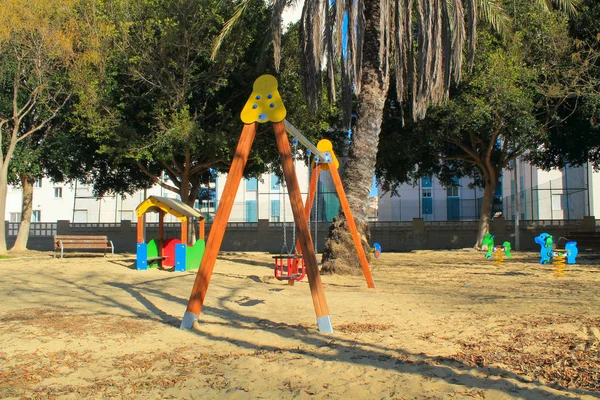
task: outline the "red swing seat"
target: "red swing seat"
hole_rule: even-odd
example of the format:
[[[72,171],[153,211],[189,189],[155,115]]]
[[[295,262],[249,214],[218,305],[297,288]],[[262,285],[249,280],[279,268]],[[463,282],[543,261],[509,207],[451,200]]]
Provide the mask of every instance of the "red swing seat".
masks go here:
[[[306,274],[305,262],[302,255],[281,255],[272,257],[275,259],[275,266],[274,275],[276,279],[291,281],[291,280],[298,281],[302,280]]]

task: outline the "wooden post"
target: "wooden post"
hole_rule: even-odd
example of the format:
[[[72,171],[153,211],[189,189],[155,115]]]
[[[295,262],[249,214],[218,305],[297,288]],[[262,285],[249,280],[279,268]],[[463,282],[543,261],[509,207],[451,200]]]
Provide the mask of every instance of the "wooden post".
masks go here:
[[[137,227],[137,243],[144,243],[145,238],[144,237],[144,220],[143,216],[138,216]]]
[[[281,160],[294,218],[298,233],[301,249],[304,256],[309,284],[312,298],[315,309],[319,331],[329,333],[333,333],[329,312],[314,250],[307,219],[305,216],[305,209],[302,203],[302,198],[297,178],[294,167],[288,138],[285,130],[285,126],[283,122],[273,123],[277,145]]]
[[[252,144],[256,134],[256,122],[244,125],[229,172],[219,206],[211,228],[211,232],[206,245],[206,249],[201,262],[181,325],[181,329],[190,329],[199,316],[214,267],[215,262],[222,242],[229,217],[231,212],[238,187],[243,175],[244,170]]]
[[[187,245],[188,239],[188,234],[187,236],[188,228],[188,220],[185,216],[181,222],[181,242],[186,245]]]
[[[368,287],[373,289],[375,286],[372,277],[367,258],[359,236],[353,216],[337,169],[334,162],[328,163],[331,174],[347,223],[349,229],[357,252]]]
[[[200,240],[204,240],[205,238],[205,220],[204,218],[200,218],[199,223],[199,238]]]

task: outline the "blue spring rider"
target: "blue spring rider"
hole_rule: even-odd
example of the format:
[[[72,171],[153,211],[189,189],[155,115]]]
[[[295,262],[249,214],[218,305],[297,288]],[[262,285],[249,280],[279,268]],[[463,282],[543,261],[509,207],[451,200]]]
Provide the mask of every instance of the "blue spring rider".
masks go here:
[[[376,242],[375,242],[371,248],[370,249],[370,256],[376,260],[379,258],[382,252],[382,249],[380,244]]]
[[[534,238],[535,242],[541,246],[540,253],[540,264],[548,264],[554,257],[561,256],[565,256],[566,258],[567,264],[576,264],[576,257],[578,253],[577,242],[573,241],[569,241],[565,244],[564,249],[560,249],[554,248],[553,237],[547,233],[542,233],[538,236]]]

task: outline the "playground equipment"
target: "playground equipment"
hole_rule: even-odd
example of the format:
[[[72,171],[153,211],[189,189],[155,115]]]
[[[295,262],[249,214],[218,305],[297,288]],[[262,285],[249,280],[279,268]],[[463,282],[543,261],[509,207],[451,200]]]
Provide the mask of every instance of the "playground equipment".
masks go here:
[[[381,247],[379,243],[375,242],[371,248],[370,249],[370,255],[372,258],[373,259],[377,260],[380,256],[382,251]]]
[[[541,246],[540,253],[540,264],[547,264],[552,260],[554,265],[560,270],[558,273],[564,275],[567,267],[563,267],[566,259],[566,264],[575,264],[578,251],[577,246],[577,242],[571,241],[566,242],[564,249],[555,248],[552,235],[546,233],[542,233],[538,236],[534,238],[535,242]]]
[[[136,214],[138,218],[137,226],[136,269],[143,270],[154,267],[174,267],[174,271],[183,272],[197,268],[203,256],[205,248],[204,235],[204,218],[197,210],[178,200],[159,196],[150,196],[136,207]],[[158,238],[145,242],[145,222],[143,216],[149,212],[156,212],[159,216],[159,225]],[[164,217],[168,213],[178,218],[181,223],[181,238],[164,238]],[[195,217],[199,222],[199,239],[192,245],[188,245],[188,221],[193,221]]]
[[[511,253],[511,246],[509,241],[505,241],[502,246],[494,246],[494,235],[487,233],[482,242],[482,246],[487,244],[487,251],[484,257],[489,259],[493,257],[496,265],[499,266],[503,265],[504,259],[504,255],[508,258],[512,258]]]
[[[301,281],[306,275],[306,265],[303,257],[300,252],[300,247],[296,240],[296,226],[294,220],[292,227],[292,246],[288,247],[287,232],[286,203],[284,194],[282,203],[283,225],[283,244],[279,255],[273,257],[275,261],[274,275],[276,279],[283,281],[288,281],[288,285],[293,285],[295,281]],[[294,137],[293,142],[293,155],[296,156],[298,140]],[[285,183],[280,187],[285,188]],[[310,218],[308,222],[310,230]]]
[[[308,195],[307,204],[303,207],[301,194],[294,166],[288,137],[285,130],[318,157],[314,167],[310,182],[311,188],[316,187],[318,173],[322,167],[330,171],[358,254],[368,287],[374,287],[368,263],[341,181],[333,153],[319,150],[285,119],[286,110],[277,88],[277,81],[272,75],[263,75],[254,82],[252,94],[241,112],[241,119],[244,124],[223,192],[220,204],[213,222],[205,253],[196,278],[181,325],[181,329],[190,329],[199,317],[216,260],[223,238],[226,226],[256,132],[257,123],[272,122],[286,184],[297,230],[299,246],[305,261],[310,290],[317,318],[318,331],[332,333],[333,330],[308,223],[308,217],[313,200]]]

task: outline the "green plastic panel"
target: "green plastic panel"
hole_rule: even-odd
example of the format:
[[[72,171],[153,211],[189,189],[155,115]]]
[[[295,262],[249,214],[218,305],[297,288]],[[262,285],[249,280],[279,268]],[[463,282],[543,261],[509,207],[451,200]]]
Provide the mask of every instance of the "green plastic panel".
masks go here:
[[[186,270],[198,269],[204,253],[205,249],[205,244],[204,240],[197,240],[195,244],[187,247],[186,252]]]
[[[147,244],[147,258],[149,259],[154,258],[159,256],[158,246],[157,242],[153,239]],[[148,268],[157,268],[159,265],[159,260],[156,260],[148,262]]]

